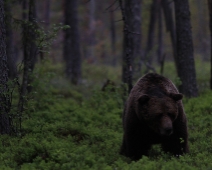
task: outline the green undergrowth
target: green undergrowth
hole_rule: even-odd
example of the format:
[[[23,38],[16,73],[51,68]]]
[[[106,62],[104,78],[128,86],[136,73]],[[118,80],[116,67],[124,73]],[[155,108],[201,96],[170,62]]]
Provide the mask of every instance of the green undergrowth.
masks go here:
[[[188,170],[208,170],[212,169],[212,149],[211,145],[212,141],[212,103],[212,91],[204,91],[199,97],[190,99],[184,98],[183,101],[188,120],[190,153],[176,158],[164,153],[160,150],[160,146],[154,146],[150,153],[150,157],[144,157],[136,162],[131,161],[127,158],[119,154],[123,133],[121,117],[123,108],[123,99],[127,96],[123,96],[123,87],[120,85],[109,87],[105,91],[101,91],[101,88],[91,88],[90,86],[82,85],[76,87],[67,83],[64,77],[56,77],[61,73],[56,73],[52,68],[42,67],[36,71],[35,77],[33,97],[29,100],[22,117],[22,130],[19,136],[10,136],[4,135],[0,136],[0,169],[16,169],[31,170],[35,169],[56,170],[85,170],[87,169],[94,170],[177,170],[181,169]],[[113,69],[107,75],[114,74]],[[100,82],[97,75],[93,80],[96,79]],[[63,81],[56,83],[56,79]],[[87,90],[90,92],[83,93]]]
[[[205,62],[199,59],[196,59],[195,62],[196,73],[196,77],[198,89],[200,93],[203,93],[205,90],[210,88],[210,84],[209,79],[210,81],[210,62]],[[163,75],[168,78],[172,80],[173,81],[175,85],[180,85],[181,82],[180,81],[179,77],[177,77],[177,75],[174,63],[172,62],[165,62],[164,64],[164,68]],[[157,73],[160,73],[160,67],[156,66],[155,65]]]

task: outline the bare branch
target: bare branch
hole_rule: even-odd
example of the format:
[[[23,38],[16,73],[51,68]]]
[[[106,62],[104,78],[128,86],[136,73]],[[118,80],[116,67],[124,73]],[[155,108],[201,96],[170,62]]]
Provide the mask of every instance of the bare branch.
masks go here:
[[[117,1],[118,0],[115,0],[110,6],[105,9],[105,10],[109,10],[112,6],[114,6]]]

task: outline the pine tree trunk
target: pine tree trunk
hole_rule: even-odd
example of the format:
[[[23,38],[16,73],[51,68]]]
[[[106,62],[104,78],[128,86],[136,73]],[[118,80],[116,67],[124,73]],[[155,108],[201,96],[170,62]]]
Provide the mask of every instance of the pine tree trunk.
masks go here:
[[[158,3],[158,48],[157,53],[158,59],[158,63],[161,63],[163,52],[163,25],[162,16],[161,3]]]
[[[188,97],[195,97],[198,95],[198,91],[196,81],[195,65],[194,62],[193,49],[192,34],[190,20],[190,16],[189,5],[188,0],[175,0],[175,8],[176,26],[177,46],[177,65],[179,73],[179,77],[182,83],[178,89]]]
[[[175,27],[174,22],[172,11],[172,9],[170,5],[170,2],[167,0],[162,0],[161,3],[163,9],[165,20],[166,25],[166,29],[169,33],[170,31],[170,35],[172,46],[173,56],[178,76],[179,75],[178,71],[177,62],[177,58],[176,54],[177,56],[176,47],[176,31]]]
[[[89,29],[88,42],[87,47],[88,45],[87,53],[87,57],[88,55],[89,59],[91,62],[92,63],[96,61],[95,58],[95,52],[94,48],[95,42],[95,18],[96,4],[95,0],[90,0],[89,5]]]
[[[71,27],[70,28],[65,30],[64,39],[64,50],[63,52],[64,58],[66,65],[66,75],[69,80],[74,84],[78,84],[80,82],[81,74],[81,62],[80,45],[79,41],[80,41],[79,31],[78,24],[78,1],[76,0],[65,0],[65,9],[64,13],[65,19],[65,25],[69,25]]]
[[[23,1],[23,19],[26,20],[27,16],[27,15],[25,12],[27,8],[27,4],[28,6],[29,4],[28,23],[23,26],[24,40],[24,44],[23,42],[24,48],[24,69],[22,87],[22,94],[24,97],[27,93],[31,92],[32,88],[31,84],[33,80],[31,79],[31,75],[33,72],[36,60],[36,55],[37,57],[38,50],[36,46],[36,33],[37,25],[35,19],[36,21],[36,11],[35,0],[30,0],[29,3],[28,5],[26,2],[27,1]]]
[[[196,7],[198,10],[197,9],[198,16],[197,20],[198,24],[197,25],[198,31],[196,35],[197,40],[198,38],[198,42],[196,42],[196,43],[198,47],[196,50],[196,52],[200,54],[203,57],[201,57],[204,61],[208,61],[209,60],[207,52],[207,43],[206,39],[207,35],[206,36],[207,30],[207,20],[205,14],[206,9],[205,8],[205,4],[204,6],[205,2],[203,1],[196,1]]]
[[[49,27],[50,21],[50,8],[51,0],[45,0],[45,8],[43,9],[45,9],[44,13],[45,27],[46,31]]]
[[[139,61],[141,57],[141,1],[137,0],[125,0],[125,2],[124,9],[122,4],[122,12],[124,23],[124,42],[123,57],[122,76],[122,80],[123,82],[128,84],[128,91],[129,93],[132,87],[133,75],[133,71],[135,70],[135,66],[134,62],[135,60]]]
[[[44,5],[42,8],[42,19],[44,20],[44,24],[45,32],[48,32],[50,21],[50,8],[51,0],[45,0],[43,4],[43,1],[39,1]],[[45,53],[43,49],[43,48],[42,46],[39,52],[41,61],[45,58]],[[47,39],[46,41],[48,41]]]
[[[29,49],[30,54],[29,54],[31,62],[30,60],[29,64],[29,68],[31,72],[32,73],[34,69],[34,68],[37,58],[38,49],[36,45],[36,31],[38,28],[36,21],[36,3],[35,5],[36,0],[30,0],[29,3],[29,21],[33,26],[27,31],[29,31],[30,41],[29,40],[30,44],[30,51]],[[31,85],[30,87],[29,85],[30,89],[28,89],[29,93],[31,90]],[[29,83],[33,82],[32,81],[32,79],[30,79]]]
[[[163,24],[162,11],[162,7],[161,2],[158,2],[158,51],[157,49],[158,63],[160,64],[161,68],[160,72],[161,76],[163,74],[163,70],[164,66],[165,55],[163,55]]]
[[[29,72],[27,61],[29,57],[28,54],[27,36],[26,34],[28,29],[26,24],[23,24],[23,53],[24,63],[23,76],[21,88],[21,91],[19,103],[22,103],[20,104],[22,105],[23,101],[22,101],[24,97],[27,93],[28,79],[28,73],[29,75],[28,70]],[[22,17],[24,21],[27,21],[27,15],[28,17],[26,10],[27,12],[27,6],[28,4],[26,0],[23,0],[22,5]],[[24,111],[23,110],[22,106],[21,105],[20,107],[20,112]]]
[[[210,56],[211,60],[210,58],[211,62],[211,72],[210,87],[211,91],[212,89],[212,0],[208,0],[208,4],[209,14],[210,21],[209,21],[210,35],[211,44],[210,48],[211,52],[211,58]]]
[[[114,20],[115,16],[114,16],[115,14],[114,7],[112,6],[110,10],[110,28],[111,32],[110,30],[111,34],[111,46],[112,56],[113,62],[112,60],[112,65],[116,65],[117,60],[116,57],[116,45],[115,47],[116,43],[116,35],[115,22],[115,18]],[[110,1],[112,5],[113,1],[113,0]]]
[[[31,92],[32,91],[32,87],[31,84],[33,80],[31,75],[32,75],[34,68],[38,51],[36,44],[36,32],[37,26],[35,21],[36,17],[36,11],[35,4],[35,0],[30,0],[28,5],[27,0],[23,0],[22,4],[23,16],[23,20],[27,21],[27,16],[28,16],[28,21],[26,24],[23,24],[23,33],[24,59],[24,63],[23,76],[21,88],[20,92],[20,96],[18,106],[20,117],[21,120],[21,115],[23,111],[25,102],[26,102],[25,97],[26,99],[27,94]],[[26,10],[27,12],[27,6],[29,6],[29,11],[27,15]]]
[[[7,84],[8,80],[8,67],[7,63],[6,46],[6,39],[5,20],[4,1],[2,0],[0,0],[0,133],[3,134],[9,134],[11,131],[11,125],[9,117],[9,110],[10,102],[8,94],[8,88]]]
[[[157,0],[153,0],[152,2],[150,14],[150,19],[148,29],[148,33],[147,44],[145,52],[145,58],[148,63],[148,65],[152,65],[153,55],[154,40],[155,30],[155,26],[157,17],[158,5]]]
[[[10,79],[13,79],[17,77],[17,74],[16,61],[14,53],[14,46],[13,35],[11,19],[11,2],[6,1],[5,4],[5,9],[6,13],[5,17],[6,23],[6,50],[8,61],[8,66],[9,72],[8,70],[8,75]]]

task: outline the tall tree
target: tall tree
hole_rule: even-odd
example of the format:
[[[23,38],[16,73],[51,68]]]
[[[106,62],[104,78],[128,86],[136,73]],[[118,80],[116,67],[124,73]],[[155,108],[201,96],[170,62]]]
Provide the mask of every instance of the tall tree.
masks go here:
[[[38,49],[36,45],[36,32],[37,28],[36,17],[36,11],[35,0],[30,0],[28,4],[26,0],[23,0],[22,4],[23,16],[23,20],[25,21],[23,25],[23,51],[24,57],[23,61],[24,63],[23,76],[20,95],[19,104],[18,104],[20,115],[22,114],[24,107],[25,102],[26,102],[25,98],[29,92],[30,93],[32,91],[32,87],[31,84],[33,80],[32,77],[32,75],[34,68],[36,60],[37,52],[38,54]],[[26,14],[27,9],[29,9],[28,11],[28,15]],[[28,21],[27,19],[27,15],[28,16]]]
[[[198,40],[199,41],[195,42],[198,46],[198,48],[196,48],[196,53],[197,53],[201,54],[202,58],[204,61],[208,61],[209,60],[207,51],[207,39],[206,41],[207,33],[207,17],[205,17],[206,13],[206,6],[204,4],[206,3],[203,1],[194,1],[195,5],[198,10],[197,11],[197,23],[198,21],[197,28],[197,32],[196,37]]]
[[[36,32],[37,28],[36,17],[36,9],[35,0],[30,0],[28,6],[29,6],[28,15],[28,23],[27,21],[23,28],[24,44],[23,43],[24,49],[24,72],[22,86],[22,93],[24,96],[28,93],[26,92],[30,92],[32,87],[31,86],[30,84],[32,83],[31,75],[34,69],[35,64],[36,60],[37,52],[38,54],[38,49],[36,45]],[[25,11],[27,8],[27,2],[24,0],[23,3],[23,19],[25,20],[27,15],[26,15]]]
[[[211,47],[210,45],[211,55],[211,74],[210,87],[212,90],[212,0],[208,0],[209,15],[210,20],[209,23],[210,32],[211,38],[210,36],[211,42]]]
[[[160,63],[163,49],[162,50],[163,45],[162,47],[163,43],[163,31],[162,16],[161,3],[158,3],[158,49],[157,51],[158,63]]]
[[[81,76],[81,61],[80,46],[80,42],[79,44],[80,38],[78,24],[78,0],[65,0],[64,9],[65,24],[70,26],[70,28],[65,30],[64,39],[64,48],[63,53],[64,59],[66,63],[66,75],[70,81],[74,84],[78,84],[80,80]]]
[[[44,14],[45,28],[48,29],[50,22],[50,10],[51,0],[45,0],[44,7],[45,5],[44,10]]]
[[[45,32],[48,32],[49,31],[50,19],[50,10],[51,0],[45,0],[43,1],[38,1],[38,3],[41,3],[42,7],[42,15],[41,17],[44,22],[44,28]],[[40,56],[40,58],[42,61],[45,57],[45,53],[43,47],[39,47],[41,48],[39,52]],[[48,40],[44,40],[47,41],[48,43]]]
[[[158,2],[158,47],[157,51],[158,63],[160,63],[161,67],[161,69],[160,73],[163,74],[163,69],[165,57],[165,55],[163,55],[163,26],[162,9],[161,2],[160,0],[156,2]]]
[[[112,64],[115,65],[116,63],[116,56],[115,58],[116,50],[116,46],[115,48],[116,40],[116,36],[115,21],[115,15],[114,17],[115,13],[114,11],[115,9],[114,7],[113,0],[110,0],[110,3],[113,4],[111,7],[110,12],[110,24],[111,40],[111,49],[113,57],[113,61]]]
[[[133,75],[134,68],[135,66],[134,62],[137,58],[138,61],[141,57],[141,0],[125,0],[125,3],[123,7],[122,2],[122,0],[119,0],[120,6],[121,7],[124,24],[124,42],[123,57],[122,76],[122,80],[123,82],[128,84],[128,91],[129,93],[132,87]]]
[[[158,4],[157,0],[152,0],[152,2],[150,14],[150,20],[148,28],[148,33],[147,44],[145,52],[145,57],[148,64],[148,65],[152,65],[153,55],[154,40],[155,27],[158,11]]]
[[[88,23],[88,31],[87,52],[87,56],[90,61],[91,62],[95,62],[95,52],[94,48],[95,42],[95,18],[96,4],[96,0],[90,0],[89,2],[89,6]]]
[[[8,67],[7,63],[6,44],[6,39],[5,20],[4,1],[5,0],[0,0],[0,42],[0,133],[3,134],[9,134],[11,131],[11,125],[9,115],[9,111],[8,109],[9,105],[8,88],[7,84],[8,80]]]
[[[193,50],[192,33],[190,21],[190,16],[189,5],[188,0],[174,0],[175,4],[175,10],[176,26],[177,46],[177,64],[179,77],[182,83],[178,89],[188,97],[195,97],[198,95],[198,91],[196,81],[195,65],[194,62]]]
[[[12,25],[11,8],[11,3],[10,1],[6,1],[5,4],[5,11],[6,11],[5,15],[6,31],[6,47],[8,62],[8,68],[9,70],[8,75],[10,79],[13,79],[17,77],[16,58],[15,60],[14,49],[14,43],[13,36]]]
[[[174,21],[173,13],[173,9],[172,9],[170,1],[166,0],[162,0],[161,3],[163,10],[165,19],[166,29],[168,33],[169,31],[171,40],[173,55],[175,63],[175,66],[178,74],[177,59],[176,54],[177,56],[176,49],[176,31]]]

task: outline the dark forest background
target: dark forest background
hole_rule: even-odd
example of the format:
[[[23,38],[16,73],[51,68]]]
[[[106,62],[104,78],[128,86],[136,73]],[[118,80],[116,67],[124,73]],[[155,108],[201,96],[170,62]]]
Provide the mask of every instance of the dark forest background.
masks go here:
[[[79,37],[81,62],[86,64],[118,66],[122,66],[123,46],[123,25],[122,16],[118,1],[103,1],[99,2],[94,0],[86,1],[82,0],[78,2],[78,6],[71,7],[78,13],[77,17]],[[141,52],[140,57],[144,56],[146,52],[150,49],[153,61],[152,66],[156,69],[156,65],[158,65],[159,55],[159,50],[162,50],[162,55],[165,55],[165,61],[169,62],[173,60],[173,50],[170,35],[170,30],[167,30],[163,11],[161,11],[162,23],[161,21],[162,35],[162,44],[159,43],[160,33],[159,34],[160,12],[156,7],[153,11],[155,14],[154,24],[151,35],[151,45],[148,44],[150,40],[148,39],[151,11],[155,1],[143,1],[140,3],[141,21],[141,33],[137,36],[141,36],[141,43],[139,46]],[[194,55],[195,59],[203,61],[210,61],[210,41],[209,18],[208,4],[207,1],[193,1],[189,1],[190,7],[193,44],[194,48]],[[36,7],[36,21],[38,25],[45,28],[47,32],[54,24],[61,24],[65,25],[65,16],[64,12],[65,8],[65,1],[45,0],[47,1],[36,1],[35,5]],[[64,31],[60,30],[54,39],[49,49],[49,53],[45,53],[45,57],[53,61],[53,64],[64,63],[64,55],[69,55],[63,53],[64,41]],[[15,50],[15,60],[19,63],[23,60],[22,30],[18,29],[13,29],[13,43]],[[23,20],[22,4],[17,2],[12,4],[11,8],[12,16],[16,19]],[[172,11],[173,23],[174,21],[174,2],[170,1],[168,4]],[[135,79],[139,78],[143,74],[139,73]],[[143,64],[143,69],[145,69],[145,64]]]
[[[38,0],[0,0],[0,134],[0,165],[2,169],[114,169],[212,169],[211,147],[212,137],[211,123],[212,119],[212,91],[212,51],[212,32],[212,0],[206,0],[119,0]],[[148,157],[142,157],[139,161],[135,162],[119,154],[123,132],[122,123],[122,114],[125,101],[134,83],[141,77],[150,72],[155,72],[171,79],[178,88],[184,95],[183,102],[188,121],[190,153],[176,158],[162,152],[160,146],[156,145],[152,148]]]

